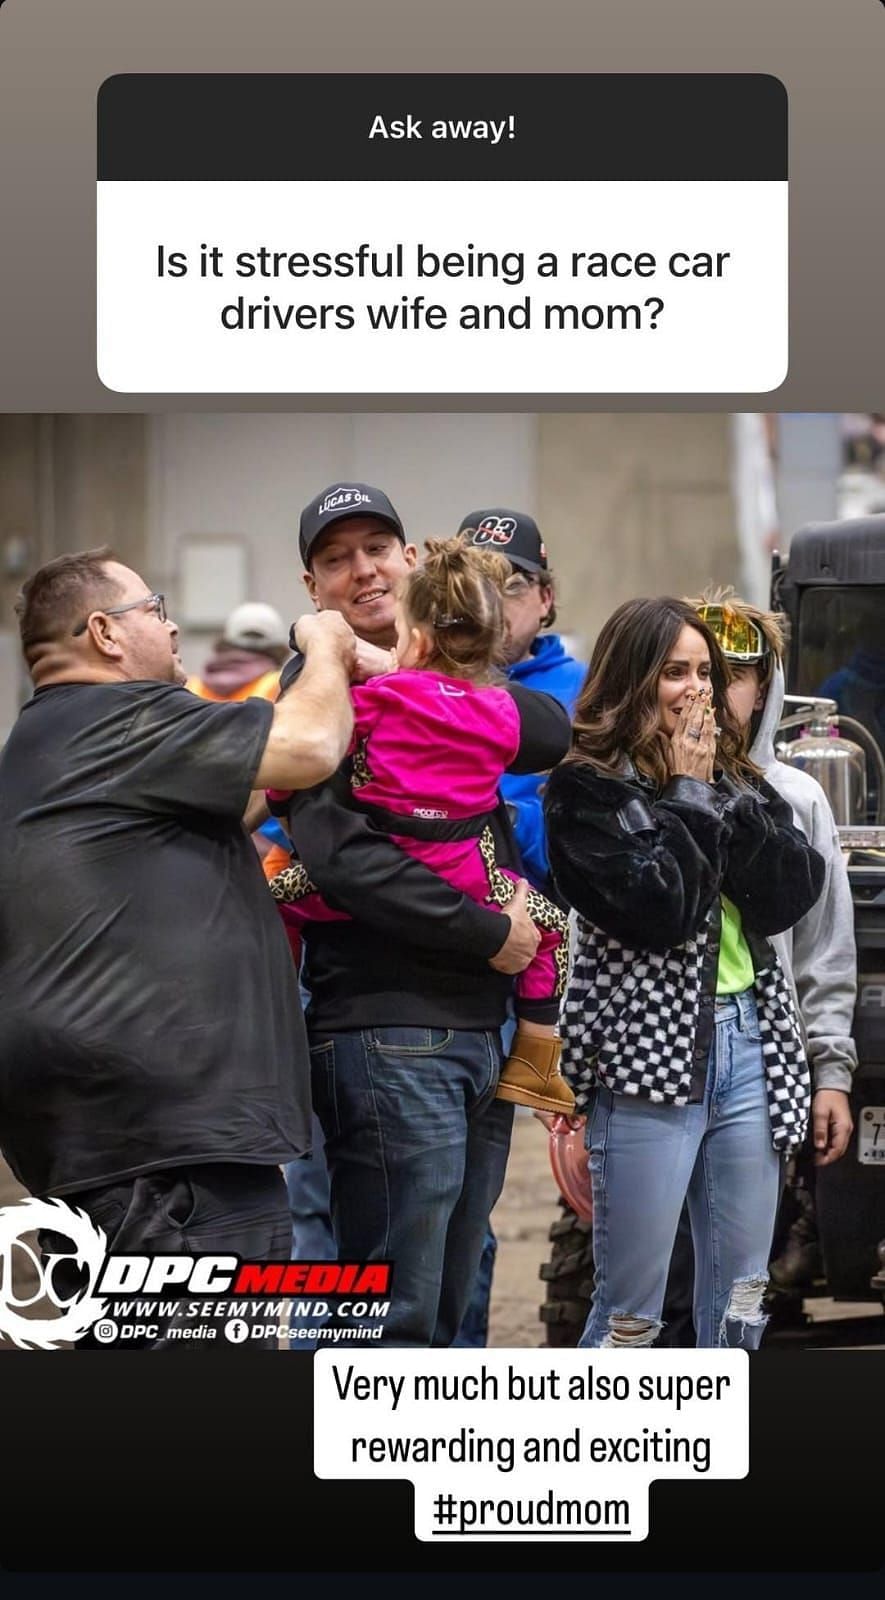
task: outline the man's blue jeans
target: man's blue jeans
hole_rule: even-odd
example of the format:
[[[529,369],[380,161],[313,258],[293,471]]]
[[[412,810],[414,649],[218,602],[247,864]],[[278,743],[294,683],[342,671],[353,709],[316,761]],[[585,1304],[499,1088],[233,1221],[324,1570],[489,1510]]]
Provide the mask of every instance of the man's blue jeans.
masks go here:
[[[457,1334],[475,1279],[488,1217],[504,1183],[514,1107],[494,1098],[502,1061],[499,1032],[452,1030],[435,1027],[377,1027],[311,1037],[313,1102],[324,1129],[332,1199],[332,1217],[341,1261],[388,1260],[394,1263],[390,1312],[384,1324],[384,1345],[448,1346]]]
[[[765,1327],[761,1303],[780,1190],[781,1162],[772,1145],[764,1068],[753,992],[749,991],[718,1002],[703,1103],[679,1107],[598,1089],[587,1136],[593,1185],[595,1282],[591,1311],[579,1345],[591,1347],[652,1344],[659,1330],[669,1265],[681,1209],[687,1196],[695,1256],[694,1319],[698,1347],[734,1346],[757,1349]]]
[[[312,1151],[309,1156],[287,1164],[285,1171],[292,1221],[291,1259],[305,1261],[337,1260],[338,1251],[331,1224],[330,1213],[329,1181],[324,1152],[322,1129],[315,1112],[312,1118]]]
[[[477,1274],[462,1322],[453,1344],[458,1348],[483,1348],[487,1347],[491,1296],[497,1251],[497,1240],[489,1220],[487,1225]],[[501,1029],[502,1058],[506,1059],[516,1031],[516,1018],[509,1015]],[[512,1011],[512,1001],[508,1009]]]
[[[329,1177],[325,1159],[323,1131],[315,1111],[312,1116],[311,1140],[312,1148],[310,1156],[287,1164],[285,1173],[293,1224],[291,1259],[303,1261],[337,1260],[337,1246],[331,1224]],[[311,1001],[310,992],[299,978],[299,987],[302,1009],[306,1013]]]

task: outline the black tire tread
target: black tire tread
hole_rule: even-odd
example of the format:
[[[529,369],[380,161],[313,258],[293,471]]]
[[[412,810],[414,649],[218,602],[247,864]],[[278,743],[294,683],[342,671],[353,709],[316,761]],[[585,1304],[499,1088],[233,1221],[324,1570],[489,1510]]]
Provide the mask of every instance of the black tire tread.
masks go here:
[[[576,1346],[588,1314],[593,1286],[592,1224],[580,1220],[561,1197],[559,1203],[562,1214],[551,1225],[548,1236],[551,1243],[549,1258],[539,1267],[539,1276],[546,1285],[545,1303],[539,1308],[539,1319],[545,1325],[545,1346],[563,1348]]]

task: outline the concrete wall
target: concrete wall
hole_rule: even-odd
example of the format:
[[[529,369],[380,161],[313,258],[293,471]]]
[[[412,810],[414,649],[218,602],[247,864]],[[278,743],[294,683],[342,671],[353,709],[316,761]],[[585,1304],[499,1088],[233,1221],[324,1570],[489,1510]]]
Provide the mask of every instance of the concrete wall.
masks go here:
[[[387,490],[414,540],[455,531],[464,512],[496,496],[536,509],[536,418],[521,416],[422,415],[334,416],[214,414],[153,417],[148,421],[149,459],[148,515],[151,583],[167,591],[173,610],[181,597],[180,542],[186,537],[227,534],[244,540],[248,548],[248,593],[239,597],[268,600],[290,618],[308,607],[296,544],[300,508],[324,486],[337,480],[369,481]],[[185,664],[195,668],[211,636],[182,629]]]
[[[600,626],[617,604],[633,596],[695,592],[708,581],[737,582],[738,558],[730,484],[729,417],[725,414],[543,415],[539,419],[538,508],[558,580],[559,624],[590,647]]]
[[[465,512],[485,502],[511,503],[539,516],[558,576],[562,627],[589,645],[606,614],[631,594],[691,590],[710,578],[734,582],[738,562],[733,530],[727,414],[654,414],[519,415],[504,413],[333,415],[215,413],[0,418],[0,578],[5,634],[0,635],[0,731],[20,695],[10,605],[24,573],[57,552],[107,542],[153,586],[165,590],[174,616],[183,601],[181,575],[182,539],[226,536],[242,541],[247,555],[244,598],[268,599],[289,617],[307,606],[296,545],[299,508],[320,488],[336,479],[366,479],[387,489],[415,540],[454,530]],[[184,657],[189,668],[200,666],[213,631],[184,628]]]
[[[632,593],[682,591],[710,579],[735,580],[737,563],[729,482],[728,417],[724,415],[438,415],[324,416],[215,414],[148,419],[150,581],[166,589],[174,607],[179,584],[178,543],[186,535],[234,534],[248,543],[250,597],[270,600],[289,616],[306,607],[295,543],[299,509],[319,488],[337,478],[373,481],[389,491],[414,538],[453,531],[464,512],[484,502],[512,503],[539,516],[560,579],[562,626],[588,643],[612,607]],[[185,630],[184,655],[196,667],[208,638]]]
[[[63,552],[109,543],[128,564],[141,569],[146,559],[146,419],[143,415],[0,415],[0,742],[4,738],[27,687],[19,662],[18,638],[12,606],[23,579],[40,564]]]
[[[0,416],[0,552],[3,568],[5,622],[9,586],[17,588],[17,579],[57,553],[111,543],[128,563],[139,566],[145,553],[146,419],[142,414],[89,416]],[[11,539],[23,540],[22,563],[10,562]]]

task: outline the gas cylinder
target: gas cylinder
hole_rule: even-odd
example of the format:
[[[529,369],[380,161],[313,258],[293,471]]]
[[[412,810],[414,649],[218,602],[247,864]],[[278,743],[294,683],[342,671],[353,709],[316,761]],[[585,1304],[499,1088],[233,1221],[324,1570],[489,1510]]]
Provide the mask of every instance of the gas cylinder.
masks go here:
[[[862,825],[866,819],[867,775],[865,754],[860,745],[839,734],[837,718],[816,707],[807,729],[800,737],[779,747],[778,758],[807,772],[817,780],[827,796],[837,825]]]

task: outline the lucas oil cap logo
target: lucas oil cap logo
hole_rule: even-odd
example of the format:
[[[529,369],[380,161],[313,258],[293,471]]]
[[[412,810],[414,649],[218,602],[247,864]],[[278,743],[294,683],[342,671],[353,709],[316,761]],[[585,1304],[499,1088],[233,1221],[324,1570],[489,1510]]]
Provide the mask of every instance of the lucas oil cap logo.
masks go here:
[[[73,1209],[60,1200],[27,1198],[12,1206],[0,1208],[0,1334],[21,1349],[55,1350],[63,1343],[76,1341],[103,1315],[105,1302],[92,1296],[106,1256],[106,1235],[81,1211]],[[55,1285],[55,1271],[60,1261],[71,1260],[86,1278],[77,1291],[67,1299],[61,1297]],[[37,1229],[50,1230],[70,1242],[72,1249],[39,1255],[23,1237]],[[37,1289],[26,1299],[16,1296],[13,1274],[15,1259],[27,1259],[37,1275]],[[62,1314],[58,1318],[30,1318],[21,1315],[22,1310],[45,1298]]]
[[[359,490],[347,490],[342,487],[338,487],[327,494],[319,508],[318,515],[322,516],[331,510],[371,503],[371,496]]]

